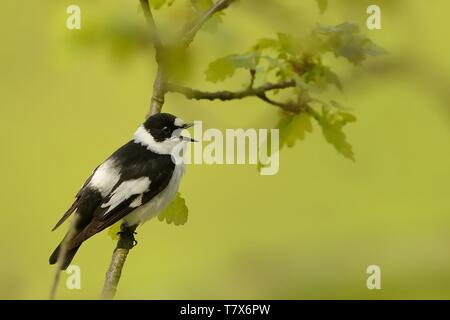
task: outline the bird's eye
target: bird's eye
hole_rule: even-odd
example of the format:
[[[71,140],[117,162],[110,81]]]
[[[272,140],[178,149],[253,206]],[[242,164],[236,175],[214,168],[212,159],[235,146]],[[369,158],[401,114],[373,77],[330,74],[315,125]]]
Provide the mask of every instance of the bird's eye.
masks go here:
[[[166,126],[161,129],[161,131],[165,134],[169,134],[170,133],[170,129]]]

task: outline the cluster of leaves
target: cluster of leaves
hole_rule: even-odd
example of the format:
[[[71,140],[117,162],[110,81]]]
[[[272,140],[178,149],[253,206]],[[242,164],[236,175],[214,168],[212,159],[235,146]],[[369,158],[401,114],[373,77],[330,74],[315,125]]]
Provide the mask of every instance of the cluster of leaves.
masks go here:
[[[190,3],[193,10],[194,14],[200,14],[207,10],[214,4],[214,0],[189,0]],[[222,20],[222,17],[224,14],[223,10],[215,14],[207,23],[204,29],[214,31]],[[152,9],[156,10],[160,9],[166,5],[170,7],[176,0],[149,0],[149,3]],[[319,8],[320,13],[323,14],[326,10],[328,6],[328,0],[316,0]]]
[[[273,38],[264,38],[257,41],[250,49],[243,53],[228,55],[211,62],[206,71],[206,80],[214,83],[221,82],[235,75],[237,70],[247,70],[251,76],[251,86],[256,86],[260,83],[291,81],[296,85],[288,89],[272,91],[277,100],[282,96],[283,102],[277,102],[278,106],[289,105],[291,108],[281,108],[277,126],[280,131],[280,147],[291,148],[313,131],[313,120],[319,125],[325,139],[329,143],[343,156],[354,161],[354,153],[343,130],[347,124],[356,121],[356,117],[335,101],[323,101],[317,98],[332,86],[342,91],[342,85],[338,75],[333,71],[332,67],[324,63],[326,54],[331,54],[338,58],[343,58],[353,65],[358,65],[371,56],[377,56],[385,52],[363,34],[355,23],[346,22],[335,26],[319,25],[305,38],[299,39],[284,33],[279,33]],[[169,207],[159,214],[158,219],[169,224],[182,225],[187,222],[188,209],[179,192]],[[192,11],[192,18],[200,15],[213,5],[214,0],[189,0]],[[156,10],[173,4],[176,0],[149,0],[151,7]],[[214,30],[221,21],[223,13],[219,12],[208,21],[205,29]],[[328,0],[316,0],[321,14],[325,12],[328,6]],[[121,226],[117,224],[109,229],[110,236],[114,239]],[[143,35],[141,42],[147,42]]]
[[[250,50],[241,54],[234,54],[226,56],[211,62],[206,72],[206,80],[216,83],[223,81],[233,76],[238,69],[248,69],[255,79],[259,79],[264,82],[274,78],[278,81],[294,80],[296,85],[290,98],[287,99],[286,104],[297,106],[298,112],[281,112],[277,126],[280,130],[281,147],[293,147],[297,141],[304,139],[306,133],[311,133],[313,128],[311,119],[315,119],[321,128],[326,141],[332,145],[340,154],[349,159],[354,160],[354,153],[343,131],[345,125],[356,120],[355,116],[346,111],[339,103],[333,100],[328,102],[322,101],[314,96],[324,93],[330,85],[335,86],[339,91],[343,89],[338,75],[328,66],[323,63],[324,54],[331,53],[337,58],[341,57],[346,59],[354,65],[359,65],[368,57],[383,54],[385,51],[360,32],[357,24],[347,22],[334,26],[320,25],[315,28],[307,38],[297,39],[290,35],[279,32],[276,37],[260,39]],[[213,0],[190,0],[195,14],[200,14],[206,10],[213,4]],[[152,7],[157,10],[166,4],[170,6],[175,0],[150,0]],[[316,0],[320,13],[324,13],[328,6],[328,0]],[[213,17],[212,25],[217,25],[221,20],[221,13]]]
[[[367,57],[381,55],[384,51],[363,34],[361,34],[357,24],[346,22],[335,26],[319,25],[311,32],[309,36],[299,40],[288,34],[280,33],[274,38],[263,38],[247,51],[242,54],[234,54],[223,57],[210,63],[206,71],[206,80],[213,82],[219,82],[233,76],[238,69],[247,69],[255,80],[262,82],[268,82],[295,81],[295,87],[290,89],[289,97],[284,97],[284,105],[295,106],[296,112],[292,112],[290,107],[281,112],[277,127],[280,129],[281,146],[293,147],[297,141],[303,140],[307,132],[312,132],[311,119],[315,119],[317,123],[321,128],[325,138],[340,154],[349,159],[354,160],[354,156],[351,145],[347,141],[343,129],[345,125],[357,119],[336,101],[322,101],[316,97],[333,86],[342,91],[342,85],[338,75],[324,61],[325,55],[331,53],[337,58],[344,58],[353,65],[360,65]],[[274,96],[279,95],[279,91],[274,91]]]

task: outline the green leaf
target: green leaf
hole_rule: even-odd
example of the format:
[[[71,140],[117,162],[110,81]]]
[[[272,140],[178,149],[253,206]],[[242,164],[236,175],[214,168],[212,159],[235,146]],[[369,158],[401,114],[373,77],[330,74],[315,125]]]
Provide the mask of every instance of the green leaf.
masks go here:
[[[335,125],[337,124],[332,125],[328,123],[320,122],[322,129],[323,134],[326,140],[335,147],[336,150],[340,153],[346,158],[350,159],[355,162],[354,154],[352,150],[352,146],[347,142],[346,137],[342,130],[342,126]]]
[[[118,234],[120,230],[121,222],[122,221],[118,221],[110,227],[109,226],[108,232],[108,236],[110,236],[112,240],[118,240]]]
[[[263,39],[259,39],[254,47],[255,50],[264,50],[269,48],[273,48],[277,46],[278,42],[276,40],[268,38],[261,38]]]
[[[351,123],[356,121],[356,117],[352,114],[348,112],[346,112],[350,109],[344,106],[340,103],[334,100],[330,101],[331,106],[338,110],[336,110],[332,111],[334,112],[333,119],[344,123],[343,124]],[[329,107],[324,103],[322,104],[326,107]]]
[[[360,33],[360,28],[354,23],[346,22],[335,26],[321,25],[312,33],[322,38],[322,47],[325,51],[329,51],[334,53],[336,57],[343,57],[353,64],[357,65],[364,61],[369,56],[377,56],[385,53],[385,50],[378,46],[364,35]]]
[[[298,140],[304,140],[305,136],[307,132],[312,133],[312,128],[311,117],[308,113],[303,112],[297,115],[292,115],[285,112],[280,112],[280,119],[277,125],[278,130],[279,128],[280,149],[286,145],[290,148],[292,148]],[[266,145],[264,151],[267,153],[263,156],[271,157],[273,151],[271,147],[272,134],[269,130],[267,140],[263,142]],[[262,148],[260,144],[258,152],[259,154],[257,166],[258,171],[261,172],[261,169],[269,166],[269,164],[265,164],[260,161],[262,158]]]
[[[333,85],[341,91],[343,90],[343,86],[340,79],[338,75],[332,71],[331,70],[329,67],[324,67],[323,70],[323,77],[326,82]]]
[[[296,85],[296,87],[300,90],[310,90],[311,88],[307,83],[304,78],[296,74],[293,75]]]
[[[261,55],[257,52],[251,52],[243,54],[230,56],[232,57],[231,58],[236,67],[239,68],[251,69],[255,68],[259,60],[260,56]]]
[[[297,115],[290,115],[282,114],[282,117],[278,125],[280,132],[280,146],[281,148],[286,145],[290,148],[292,148],[298,140],[304,140],[305,136],[307,132],[311,133],[312,129],[311,118],[309,114],[303,112]]]
[[[259,60],[259,52],[250,52],[245,54],[237,55],[230,55],[216,60],[210,63],[206,72],[206,79],[211,82],[217,82],[226,80],[228,78],[233,76],[236,70],[240,68],[251,69],[256,68]]]
[[[187,222],[188,218],[188,209],[186,205],[185,200],[178,191],[175,198],[169,206],[165,210],[161,212],[158,216],[159,221],[163,221],[165,220],[168,224],[183,225]]]
[[[252,50],[260,51],[268,49],[274,49],[279,53],[278,58],[284,59],[289,55],[295,55],[299,53],[300,46],[298,40],[292,36],[286,33],[278,32],[276,39],[268,38],[263,38],[258,40],[257,43],[253,46]]]
[[[348,123],[351,123],[356,122],[356,117],[354,115],[347,112],[339,112],[340,118],[341,116],[341,121],[343,124],[344,125]]]
[[[284,33],[278,32],[277,35],[280,52],[292,54],[294,55],[297,54],[299,49],[298,44],[293,36]]]
[[[233,76],[235,72],[236,67],[230,57],[225,57],[216,60],[210,63],[206,72],[206,80],[212,82],[216,82],[223,81],[228,78]]]
[[[317,0],[317,1],[319,8],[320,13],[323,14],[326,10],[328,6],[328,0]]]
[[[355,117],[349,113],[345,112],[333,112],[329,111],[326,107],[324,107],[320,116],[319,114],[318,122],[322,129],[323,134],[327,142],[334,146],[335,149],[346,158],[350,159],[355,162],[354,152],[353,154],[352,146],[348,142],[346,136],[343,131],[344,126],[348,123],[356,121]]]

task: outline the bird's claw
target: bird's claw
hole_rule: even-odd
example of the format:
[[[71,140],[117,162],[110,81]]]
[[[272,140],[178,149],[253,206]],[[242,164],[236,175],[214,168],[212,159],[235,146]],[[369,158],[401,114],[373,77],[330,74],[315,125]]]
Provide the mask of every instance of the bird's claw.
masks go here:
[[[132,245],[133,247],[137,245],[138,243],[139,242],[135,239],[134,235],[137,235],[137,232],[134,231],[131,235],[129,232],[125,231],[119,231],[115,234],[118,236],[121,236],[122,234],[126,234],[130,236],[131,237]]]

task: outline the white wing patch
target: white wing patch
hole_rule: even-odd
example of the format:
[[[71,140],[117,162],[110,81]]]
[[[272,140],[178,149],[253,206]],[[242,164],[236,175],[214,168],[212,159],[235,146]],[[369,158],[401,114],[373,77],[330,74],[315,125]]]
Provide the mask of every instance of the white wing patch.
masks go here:
[[[138,179],[129,180],[122,182],[112,193],[110,199],[107,203],[102,204],[101,207],[104,208],[109,207],[105,214],[105,215],[122,203],[124,201],[128,199],[132,196],[137,194],[141,194],[148,191],[151,182],[148,177],[142,177]],[[139,197],[136,199],[131,202],[137,204]],[[142,197],[140,197],[140,198],[142,202]]]
[[[132,208],[136,208],[142,205],[143,195],[144,194],[141,194],[131,202],[129,206]]]
[[[93,176],[89,184],[92,187],[96,189],[100,192],[103,197],[107,196],[120,179],[120,172],[116,166],[114,160],[111,159],[106,161],[98,167]]]

